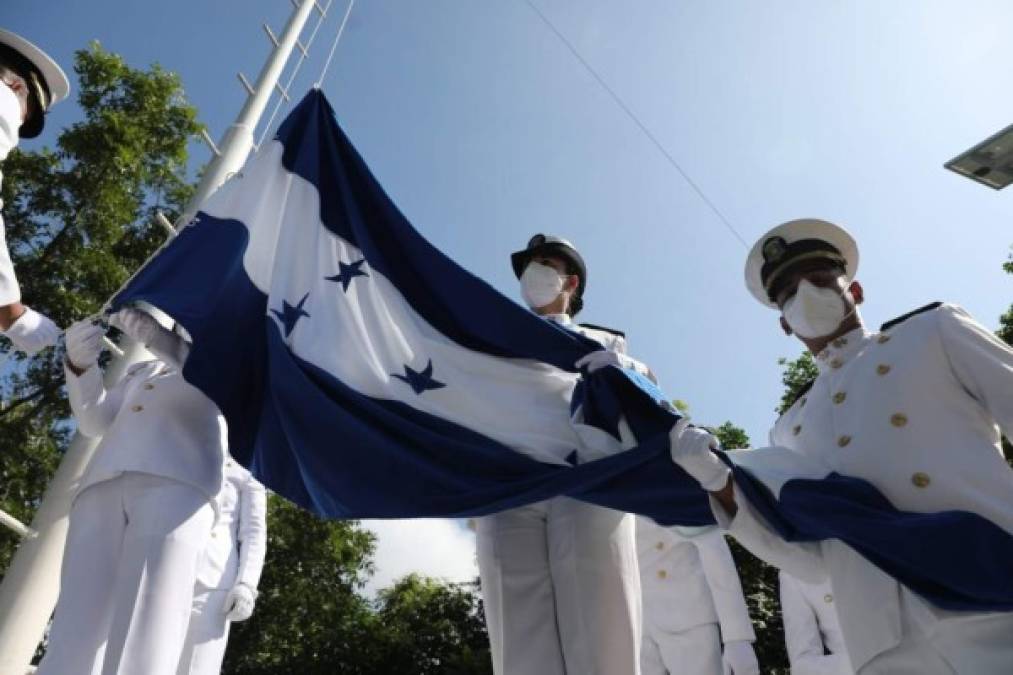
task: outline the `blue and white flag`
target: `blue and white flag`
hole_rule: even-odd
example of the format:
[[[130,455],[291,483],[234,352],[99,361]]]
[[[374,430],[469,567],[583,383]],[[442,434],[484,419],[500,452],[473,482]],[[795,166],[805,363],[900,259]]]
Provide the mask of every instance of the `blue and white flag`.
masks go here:
[[[560,495],[650,516],[663,523],[690,526],[714,523],[707,496],[669,457],[668,432],[678,418],[651,383],[632,372],[609,368],[581,377],[572,364],[600,345],[530,313],[454,263],[425,240],[393,205],[337,124],[323,93],[314,90],[292,112],[274,139],[207,202],[195,220],[115,298],[114,308],[143,299],[175,318],[194,340],[183,376],[217,403],[228,421],[230,452],[271,489],[322,516],[338,518],[462,517],[486,514]],[[927,532],[942,521],[896,511],[869,483],[829,475],[774,485],[759,471],[734,468],[741,491],[788,540],[842,539],[894,576],[944,607],[1013,608],[1013,576],[999,565],[978,565],[974,584],[950,548],[987,535],[996,561],[1013,559],[1013,537],[974,514],[958,514],[962,528],[934,544]]]

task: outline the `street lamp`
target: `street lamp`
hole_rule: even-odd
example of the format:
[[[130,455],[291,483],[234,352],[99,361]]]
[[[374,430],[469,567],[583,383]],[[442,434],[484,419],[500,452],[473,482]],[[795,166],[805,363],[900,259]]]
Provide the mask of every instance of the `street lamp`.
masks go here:
[[[947,162],[944,167],[996,190],[1002,189],[1013,182],[1013,125],[1010,125],[996,134]]]

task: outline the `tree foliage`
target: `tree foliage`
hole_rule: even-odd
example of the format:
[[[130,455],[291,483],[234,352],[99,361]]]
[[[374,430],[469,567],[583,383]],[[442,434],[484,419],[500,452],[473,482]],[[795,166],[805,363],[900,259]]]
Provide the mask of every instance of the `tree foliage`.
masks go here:
[[[781,415],[791,407],[803,389],[809,385],[818,375],[818,367],[811,353],[805,351],[795,359],[779,358],[778,363],[785,368],[782,374],[782,382],[785,388],[776,411]]]

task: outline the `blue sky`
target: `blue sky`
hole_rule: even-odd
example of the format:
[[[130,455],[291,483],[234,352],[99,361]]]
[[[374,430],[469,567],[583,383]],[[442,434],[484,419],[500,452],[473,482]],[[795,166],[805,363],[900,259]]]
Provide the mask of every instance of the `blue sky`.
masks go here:
[[[857,237],[862,254],[859,277],[866,289],[865,317],[873,326],[932,300],[956,301],[991,328],[1013,297],[1013,278],[1000,270],[1013,239],[1013,191],[994,192],[942,169],[947,159],[1013,121],[1013,90],[1007,83],[1013,48],[1003,29],[1013,23],[1013,4],[1001,1],[821,1],[533,0],[651,130],[749,242],[780,221],[808,215],[842,223]],[[777,357],[798,355],[802,346],[779,331],[776,315],[753,301],[742,284],[742,267],[746,251],[524,1],[360,0],[323,86],[340,120],[389,193],[421,232],[455,259],[512,297],[519,297],[507,255],[540,230],[573,239],[590,265],[585,320],[626,330],[633,354],[651,366],[671,396],[686,399],[699,422],[735,421],[762,444],[782,389]],[[217,139],[243,103],[236,70],[254,79],[269,49],[259,24],[266,19],[279,32],[291,7],[285,0],[59,1],[4,0],[3,23],[47,48],[69,68],[72,52],[95,38],[137,67],[155,62],[180,73],[188,95]],[[316,78],[345,4],[338,0],[293,91],[298,99]],[[76,119],[73,104],[57,108],[40,143],[51,143],[59,127]]]

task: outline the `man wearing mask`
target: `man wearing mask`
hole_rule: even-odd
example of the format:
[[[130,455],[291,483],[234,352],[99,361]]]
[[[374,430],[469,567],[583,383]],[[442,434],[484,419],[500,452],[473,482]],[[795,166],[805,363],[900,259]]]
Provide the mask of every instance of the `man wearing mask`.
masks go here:
[[[645,517],[637,516],[636,537],[643,598],[644,631],[641,657],[642,675],[760,675],[759,665],[752,646],[755,637],[737,570],[723,533],[716,527],[664,527]]]
[[[46,113],[52,106],[69,94],[69,82],[60,67],[43,51],[15,33],[0,28],[0,163],[17,145],[20,138],[34,138],[42,132]],[[31,354],[56,343],[61,331],[49,318],[22,304],[20,290],[6,242],[2,218],[0,216],[0,330],[18,349]]]
[[[833,472],[867,481],[900,511],[931,514],[954,510],[976,514],[1013,533],[1013,472],[1001,456],[1000,431],[1013,432],[1013,351],[956,305],[933,303],[886,323],[876,332],[866,329],[858,308],[866,294],[855,278],[859,254],[853,238],[840,227],[821,220],[806,219],[788,222],[766,233],[751,250],[746,266],[746,285],[757,300],[780,313],[780,325],[786,334],[796,336],[816,358],[820,374],[775,424],[769,441],[775,448],[755,450],[752,461],[762,461],[763,454],[787,463],[793,454],[829,467]],[[717,522],[755,554],[801,579],[816,583],[830,579],[849,661],[860,675],[887,673],[967,673],[997,675],[1013,670],[1013,612],[947,611],[929,603],[838,539],[793,543],[782,540],[748,501],[740,498],[728,469],[710,450],[717,440],[703,430],[677,425],[671,434],[673,459],[710,492]]]
[[[633,516],[565,497],[560,497],[476,519],[477,555],[495,675],[632,675],[639,672],[639,656],[641,611]],[[539,233],[530,240],[526,248],[511,255],[512,268],[520,280],[522,297],[532,311],[549,321],[600,342],[606,349],[585,356],[577,365],[590,371],[610,365],[635,370],[653,379],[647,367],[627,356],[624,335],[616,331],[572,322],[581,308],[588,275],[583,258],[569,241]]]

